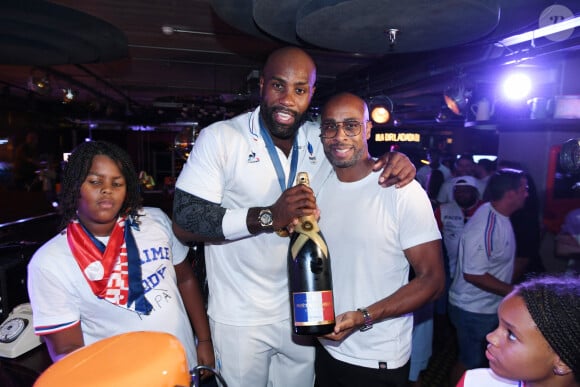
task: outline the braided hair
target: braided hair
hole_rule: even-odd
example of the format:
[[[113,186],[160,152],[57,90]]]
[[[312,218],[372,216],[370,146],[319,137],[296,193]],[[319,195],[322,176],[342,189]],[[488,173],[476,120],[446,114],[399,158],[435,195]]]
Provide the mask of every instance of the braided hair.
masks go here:
[[[564,276],[547,276],[535,278],[516,286],[514,293],[522,297],[534,322],[551,347],[560,358],[572,371],[576,380],[580,382],[580,276],[566,275]]]
[[[126,197],[122,207],[121,207],[119,215],[128,215],[137,216],[137,212],[141,207],[142,200],[140,192],[139,181],[132,162],[129,155],[121,148],[114,144],[103,141],[92,141],[82,143],[75,148],[69,157],[63,171],[61,200],[60,204],[62,214],[61,227],[64,228],[73,220],[77,217],[77,212],[81,186],[85,180],[90,170],[94,157],[98,155],[104,155],[115,161],[126,181]]]

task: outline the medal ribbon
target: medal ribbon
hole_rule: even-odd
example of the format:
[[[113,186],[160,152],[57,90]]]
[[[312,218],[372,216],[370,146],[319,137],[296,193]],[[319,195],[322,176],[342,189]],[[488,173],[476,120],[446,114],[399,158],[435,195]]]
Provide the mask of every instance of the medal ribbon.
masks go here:
[[[289,177],[287,183],[285,180],[285,174],[273,141],[268,130],[266,129],[261,117],[259,118],[260,130],[271,160],[275,169],[282,192],[293,185],[296,176],[298,157],[298,151],[297,136],[295,136],[291,157],[291,164]]]

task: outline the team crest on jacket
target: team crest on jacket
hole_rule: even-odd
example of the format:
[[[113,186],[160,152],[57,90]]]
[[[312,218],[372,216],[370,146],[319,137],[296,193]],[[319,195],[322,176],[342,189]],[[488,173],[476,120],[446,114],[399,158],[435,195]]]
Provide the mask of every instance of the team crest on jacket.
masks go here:
[[[255,152],[252,151],[248,156],[248,163],[255,163],[260,161],[259,157],[257,157]]]
[[[314,150],[312,145],[309,141],[307,145],[307,150],[309,154],[309,159],[312,164],[315,164],[317,161],[317,159],[315,155],[314,154]]]

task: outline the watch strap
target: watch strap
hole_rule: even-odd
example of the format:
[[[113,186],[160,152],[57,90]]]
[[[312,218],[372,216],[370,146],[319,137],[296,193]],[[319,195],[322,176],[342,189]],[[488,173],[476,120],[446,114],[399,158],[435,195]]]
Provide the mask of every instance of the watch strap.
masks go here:
[[[372,318],[370,314],[366,308],[358,308],[357,311],[361,312],[363,316],[364,319],[364,323],[359,330],[362,332],[366,331],[372,328],[374,323]]]

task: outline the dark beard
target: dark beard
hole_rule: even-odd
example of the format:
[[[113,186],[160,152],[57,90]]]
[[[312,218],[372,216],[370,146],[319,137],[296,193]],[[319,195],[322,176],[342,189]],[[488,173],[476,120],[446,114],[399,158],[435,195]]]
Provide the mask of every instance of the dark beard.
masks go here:
[[[262,119],[271,136],[281,139],[289,139],[294,137],[299,128],[305,121],[305,114],[299,115],[298,113],[276,107],[267,107],[263,101],[260,105],[260,116]],[[273,117],[275,112],[282,110],[295,116],[295,123],[292,125],[282,125],[276,122]]]

